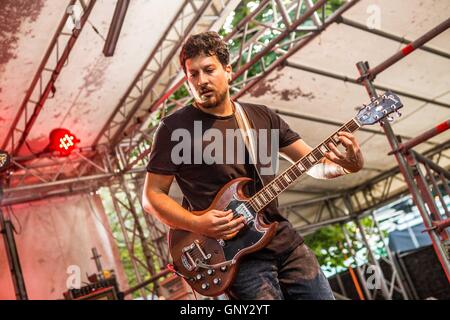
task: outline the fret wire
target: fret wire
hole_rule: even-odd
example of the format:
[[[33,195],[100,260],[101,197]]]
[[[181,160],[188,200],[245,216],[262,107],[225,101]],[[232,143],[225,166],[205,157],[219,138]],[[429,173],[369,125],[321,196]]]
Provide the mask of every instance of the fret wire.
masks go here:
[[[306,158],[302,158],[302,160],[301,161],[305,168],[308,169],[312,166],[311,165],[310,161]]]
[[[298,165],[294,165],[293,167],[292,165],[292,170],[293,170],[296,177],[296,179],[302,174],[301,170],[296,166]]]
[[[265,191],[263,188],[260,193],[259,199],[260,198],[263,206],[264,205],[265,205],[267,200],[266,199]]]
[[[312,151],[314,155],[315,158],[319,161],[323,156],[322,152],[317,148]],[[318,153],[318,156],[315,154]]]
[[[279,179],[280,183],[281,183],[283,188],[285,187],[285,184],[283,183],[285,180],[283,176],[283,175],[284,174],[280,175],[278,179]]]
[[[315,164],[318,160],[312,152],[308,153],[310,154],[306,154],[308,155],[306,156],[311,163],[311,165]],[[311,157],[312,159],[312,160],[310,159]]]
[[[332,138],[328,138],[326,141],[327,146],[329,143],[330,143],[334,145],[335,146],[337,146],[333,139]]]
[[[278,189],[275,189],[274,185],[273,187],[274,184],[272,184],[272,188],[273,188],[276,195],[279,195],[281,190],[278,186]]]
[[[272,187],[275,191],[276,192],[278,193],[279,192],[276,190],[280,190],[280,188],[276,182],[274,178],[270,183],[272,186]]]
[[[294,180],[296,180],[299,176],[299,174],[297,172],[298,168],[296,166],[292,166],[290,169],[294,177],[293,181]]]
[[[358,123],[353,119],[350,121],[352,125],[352,132],[356,131],[359,127]]]
[[[284,187],[283,183],[279,180],[281,179],[277,179],[277,182],[280,187],[280,189],[283,189]]]
[[[260,203],[259,196],[259,192],[254,198],[254,200],[257,206],[259,207],[260,206],[259,201]]]
[[[266,201],[265,197],[264,192],[265,191],[261,190],[260,199],[263,204],[264,204],[265,200]]]
[[[276,184],[277,190],[274,191],[277,193],[278,196],[281,192],[282,188],[280,188],[280,186],[276,183],[274,183],[274,186]]]
[[[325,144],[327,143],[322,143],[324,144],[319,145],[319,148],[323,148],[322,147],[326,150],[324,151],[321,150],[321,151],[323,155],[327,152],[329,151],[329,147]]]
[[[339,130],[342,131],[346,132],[350,132],[352,131],[348,129],[347,125],[346,123],[343,127],[343,130]]]
[[[290,167],[291,168],[288,168],[289,173],[290,171],[290,176],[293,178],[291,178],[293,182],[297,179],[297,176],[294,170],[296,168],[294,167]]]
[[[272,180],[271,184],[276,185],[276,189],[277,187],[280,191],[282,189],[278,183],[277,180],[277,178],[276,178]]]
[[[274,189],[272,184],[270,182],[268,185],[268,191],[269,189],[272,195],[273,193],[273,197],[276,197],[278,194],[276,190]]]
[[[288,171],[286,170],[283,174],[283,178],[284,178],[287,184],[286,187],[290,184],[291,179],[290,178]]]
[[[296,177],[295,176],[294,174],[294,179],[291,174],[292,173],[293,173],[291,169],[289,167],[286,171],[287,174],[291,181],[294,181]]]
[[[351,131],[349,132],[353,132],[353,129],[352,129],[354,125],[352,120],[350,121],[346,124],[346,127]]]
[[[266,204],[268,200],[267,199],[267,195],[265,194],[265,190],[263,190],[265,189],[261,190],[261,196],[263,204]]]

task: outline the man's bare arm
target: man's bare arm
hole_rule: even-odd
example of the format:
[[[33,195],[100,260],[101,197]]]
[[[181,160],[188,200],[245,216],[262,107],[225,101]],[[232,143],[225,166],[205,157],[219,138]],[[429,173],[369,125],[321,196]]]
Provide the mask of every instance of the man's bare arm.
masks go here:
[[[319,162],[321,163],[313,168],[307,173],[316,178],[323,179],[328,179],[337,177],[347,173],[359,171],[363,166],[364,163],[362,154],[359,145],[354,137],[351,133],[343,132],[338,132],[339,138],[346,149],[346,153],[341,153],[333,144],[328,146],[331,151],[326,153],[324,158]],[[280,149],[280,153],[294,163],[314,149],[301,139],[300,139],[289,145]],[[315,169],[320,169],[322,170],[313,170]]]
[[[233,214],[231,210],[227,211],[211,210],[204,214],[199,216],[193,214],[184,208],[168,195],[174,176],[166,175],[162,175],[151,173],[147,173],[144,186],[143,195],[143,207],[146,212],[153,214],[161,221],[167,225],[173,228],[181,229],[197,233],[216,238],[222,238],[239,230],[244,226],[242,217],[233,220]]]
[[[143,196],[143,207],[145,211],[154,214],[161,221],[170,227],[182,229],[190,231],[194,231],[194,220],[191,213],[180,205],[168,195],[174,176],[172,175],[162,175],[150,173],[147,173],[144,185]]]

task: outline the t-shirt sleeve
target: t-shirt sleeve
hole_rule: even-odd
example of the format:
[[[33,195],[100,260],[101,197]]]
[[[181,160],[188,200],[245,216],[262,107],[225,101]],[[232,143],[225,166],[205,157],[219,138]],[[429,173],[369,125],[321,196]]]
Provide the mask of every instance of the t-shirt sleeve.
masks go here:
[[[271,118],[272,123],[274,129],[279,129],[279,148],[282,148],[287,146],[291,144],[297,140],[301,139],[300,135],[296,132],[292,130],[288,124],[275,112],[269,108],[267,107],[266,107]]]
[[[171,139],[171,132],[164,122],[161,121],[158,127],[155,132],[148,163],[147,166],[147,172],[159,174],[170,175],[175,175],[178,171],[179,165],[173,163],[171,157],[171,153],[174,143]]]

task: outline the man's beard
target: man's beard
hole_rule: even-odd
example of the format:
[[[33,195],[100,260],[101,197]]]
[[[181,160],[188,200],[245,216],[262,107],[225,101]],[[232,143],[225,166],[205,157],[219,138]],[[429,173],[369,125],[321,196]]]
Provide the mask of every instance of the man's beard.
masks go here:
[[[206,100],[201,100],[203,99],[197,100],[196,99],[196,104],[201,107],[207,109],[211,109],[215,108],[220,105],[226,100],[227,96],[227,90],[224,90],[224,91],[218,94],[217,96],[215,95],[212,97]],[[216,97],[217,97],[217,99],[213,99]]]

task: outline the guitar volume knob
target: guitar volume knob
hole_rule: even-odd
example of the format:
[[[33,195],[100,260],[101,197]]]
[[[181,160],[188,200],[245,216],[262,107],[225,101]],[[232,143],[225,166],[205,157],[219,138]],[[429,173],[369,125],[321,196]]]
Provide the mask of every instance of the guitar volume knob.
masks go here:
[[[215,285],[219,285],[221,283],[221,279],[219,278],[215,278],[214,277],[213,282]]]
[[[209,288],[209,284],[207,283],[203,283],[201,286],[201,287],[203,290],[207,290]]]
[[[221,265],[220,270],[223,272],[227,271],[227,266],[222,266]]]
[[[201,274],[197,274],[196,277],[197,280],[199,280],[203,279],[203,275]]]
[[[212,269],[208,269],[207,272],[208,275],[213,275],[215,272],[216,271]]]

